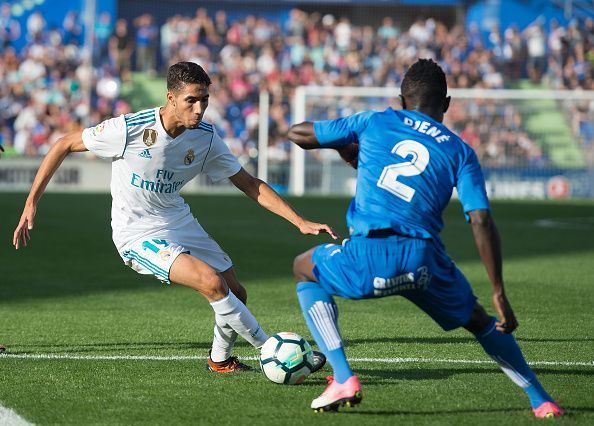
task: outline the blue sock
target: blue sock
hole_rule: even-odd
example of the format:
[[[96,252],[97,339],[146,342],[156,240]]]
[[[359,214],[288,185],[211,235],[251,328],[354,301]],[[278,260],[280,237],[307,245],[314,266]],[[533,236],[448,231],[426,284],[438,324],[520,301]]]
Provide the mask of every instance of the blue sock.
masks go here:
[[[344,352],[342,340],[338,326],[338,312],[337,307],[333,299],[318,283],[312,282],[303,282],[297,284],[297,295],[307,324],[318,346],[327,358],[334,371],[334,380],[341,384],[347,380],[353,375]]]
[[[492,318],[491,323],[481,332],[475,336],[484,349],[499,365],[504,372],[510,379],[524,390],[529,398],[532,408],[536,408],[545,402],[549,401],[554,402],[550,395],[544,390],[534,373],[527,364],[517,343],[513,335],[500,332],[495,327],[496,318]]]

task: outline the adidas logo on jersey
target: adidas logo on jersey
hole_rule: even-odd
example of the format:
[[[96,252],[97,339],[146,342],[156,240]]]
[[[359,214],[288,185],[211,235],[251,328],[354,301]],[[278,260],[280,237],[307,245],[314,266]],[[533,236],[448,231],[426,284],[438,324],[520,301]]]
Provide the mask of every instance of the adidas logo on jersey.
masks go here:
[[[152,156],[149,149],[144,149],[138,156],[143,158],[152,159]]]

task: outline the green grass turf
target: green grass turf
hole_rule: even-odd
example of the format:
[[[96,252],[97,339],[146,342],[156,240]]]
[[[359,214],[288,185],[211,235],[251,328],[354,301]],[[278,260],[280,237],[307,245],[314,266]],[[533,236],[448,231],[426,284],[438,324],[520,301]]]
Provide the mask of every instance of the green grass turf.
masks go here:
[[[492,364],[400,363],[355,362],[354,366],[364,385],[363,405],[340,414],[313,414],[307,406],[324,389],[324,374],[317,373],[298,387],[271,384],[260,374],[218,376],[205,371],[203,360],[51,360],[0,358],[0,402],[34,423],[109,424],[371,424],[528,424],[534,422],[526,397]],[[185,288],[161,285],[156,280],[136,274],[122,264],[110,240],[109,216],[110,200],[107,195],[47,195],[41,200],[30,246],[18,253],[9,246],[25,195],[1,193],[0,264],[0,341],[14,354],[127,355],[205,355],[211,342],[212,310],[200,296]],[[594,264],[594,203],[495,202],[493,209],[503,238],[508,293],[521,323],[516,335],[529,361],[593,361],[594,317],[592,312]],[[222,196],[186,197],[196,216],[234,259],[239,276],[249,292],[249,305],[267,331],[294,331],[311,338],[299,310],[290,271],[293,257],[311,246],[328,241],[327,237],[299,236],[298,231],[244,197]],[[464,331],[445,333],[411,304],[397,297],[371,301],[339,301],[342,328],[349,357],[412,357],[487,360],[477,343]],[[535,366],[543,383],[570,412],[560,423],[594,424],[594,366]],[[490,287],[473,245],[469,227],[463,220],[456,202],[445,213],[444,239],[454,259],[470,280],[480,298],[490,311]],[[344,236],[344,214],[348,201],[339,197],[291,200],[305,216],[334,224]],[[236,352],[241,356],[257,355],[252,348],[240,341]],[[535,221],[553,218],[552,227],[536,227]]]

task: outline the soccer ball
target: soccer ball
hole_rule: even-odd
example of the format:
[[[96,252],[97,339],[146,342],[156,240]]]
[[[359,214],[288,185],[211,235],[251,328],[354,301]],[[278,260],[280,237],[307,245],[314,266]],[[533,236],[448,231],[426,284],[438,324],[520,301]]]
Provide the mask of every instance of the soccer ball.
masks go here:
[[[267,378],[276,383],[283,384],[301,384],[311,372],[313,363],[313,355],[311,346],[305,339],[296,333],[288,332],[281,332],[270,337],[262,346],[260,358],[260,366]]]

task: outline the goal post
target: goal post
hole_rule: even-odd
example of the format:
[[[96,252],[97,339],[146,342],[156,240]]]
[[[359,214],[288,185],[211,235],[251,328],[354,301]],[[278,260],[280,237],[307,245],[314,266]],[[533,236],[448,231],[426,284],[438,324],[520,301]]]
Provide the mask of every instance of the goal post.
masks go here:
[[[295,144],[291,144],[290,171],[290,183],[289,190],[290,194],[300,196],[304,194],[305,190],[305,151]],[[298,86],[295,91],[295,95],[293,101],[293,124],[306,121],[306,106],[307,86]]]

